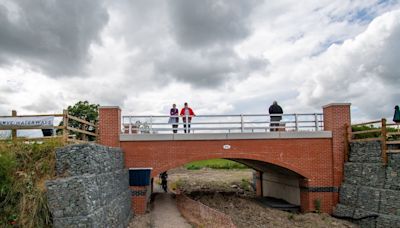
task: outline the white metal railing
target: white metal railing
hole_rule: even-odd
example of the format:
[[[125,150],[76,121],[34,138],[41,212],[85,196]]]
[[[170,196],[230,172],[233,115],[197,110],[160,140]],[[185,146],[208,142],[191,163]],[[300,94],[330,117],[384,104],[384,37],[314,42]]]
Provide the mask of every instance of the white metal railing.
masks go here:
[[[271,114],[247,114],[225,115],[200,115],[192,116],[190,127],[183,122],[183,118],[191,117],[191,116],[180,116],[158,115],[142,116],[138,115],[134,116],[122,116],[122,124],[123,134],[172,134],[174,130],[172,126],[174,124],[178,125],[177,131],[180,133],[188,132],[193,133],[235,133],[256,132],[279,131],[319,131],[323,130],[323,115],[320,113],[314,113],[310,114],[274,114],[271,116],[282,116],[282,121],[270,121]],[[170,118],[176,118],[180,118],[178,123],[169,123]]]

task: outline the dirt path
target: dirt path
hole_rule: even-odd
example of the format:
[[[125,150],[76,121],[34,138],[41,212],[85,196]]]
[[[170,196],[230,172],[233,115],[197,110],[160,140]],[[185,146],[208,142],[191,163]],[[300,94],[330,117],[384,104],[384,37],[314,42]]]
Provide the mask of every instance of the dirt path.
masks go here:
[[[166,193],[158,193],[155,197],[154,203],[154,207],[151,213],[152,227],[157,228],[190,228],[192,227],[181,215],[177,208],[176,204],[176,200],[174,199],[172,194]]]

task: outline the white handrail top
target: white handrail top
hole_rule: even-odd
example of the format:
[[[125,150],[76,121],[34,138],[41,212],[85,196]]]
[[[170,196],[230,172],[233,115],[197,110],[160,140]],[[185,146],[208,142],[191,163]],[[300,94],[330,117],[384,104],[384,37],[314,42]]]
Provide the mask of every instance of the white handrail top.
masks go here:
[[[246,117],[265,116],[297,116],[314,116],[316,115],[321,116],[324,114],[320,113],[294,113],[292,114],[224,114],[196,115],[169,115],[125,115],[121,117],[126,118],[147,118],[154,117],[152,118],[169,117],[175,118],[178,117],[239,117],[243,116]]]

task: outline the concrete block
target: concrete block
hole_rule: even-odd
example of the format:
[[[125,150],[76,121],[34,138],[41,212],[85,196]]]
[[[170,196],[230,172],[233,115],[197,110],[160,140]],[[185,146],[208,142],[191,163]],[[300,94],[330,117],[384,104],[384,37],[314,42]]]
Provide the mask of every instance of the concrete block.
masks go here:
[[[383,194],[381,196],[380,213],[394,216],[399,216],[400,218],[400,191],[398,190],[383,190],[381,194]]]
[[[380,196],[381,192],[380,190],[375,188],[367,187],[361,186],[363,187],[360,187],[358,192],[357,207],[362,210],[374,213],[378,213],[379,211]]]
[[[399,228],[400,226],[400,217],[398,216],[381,215],[377,218],[376,227],[377,228]]]
[[[343,184],[340,188],[339,197],[340,203],[344,205],[351,206],[352,206],[356,205],[358,198],[358,192],[359,186],[350,184]]]
[[[381,155],[381,141],[371,141],[369,142],[354,142],[350,143],[350,147],[349,160],[351,162],[362,162],[377,163],[382,162]]]
[[[363,166],[362,172],[361,179],[359,184],[365,186],[381,188],[384,186],[385,182],[386,173],[386,169],[383,163],[364,163]]]
[[[85,189],[85,179],[77,177],[69,177],[71,178],[60,179],[46,182],[47,189],[48,203],[49,207],[52,212],[54,217],[64,217],[85,216],[90,214],[91,207],[90,207]]]
[[[333,213],[335,216],[342,217],[350,217],[352,218],[354,214],[355,209],[354,208],[354,207],[346,205],[340,203],[338,204],[337,204]]]
[[[386,170],[385,187],[386,189],[399,190],[400,190],[400,169],[395,168],[390,166],[388,166]]]
[[[112,148],[94,144],[81,144],[77,145],[72,145],[57,149],[56,152],[56,172],[58,176],[75,176],[87,174],[96,174],[114,171],[120,169],[120,167],[123,163],[123,158],[121,149],[117,148]],[[115,166],[116,163],[119,166]]]
[[[347,162],[344,166],[344,182],[349,184],[358,185],[362,183],[362,179],[363,163]]]
[[[355,219],[354,222],[363,228],[375,228],[375,226],[377,218],[373,217],[369,217],[366,216],[374,215],[378,214],[376,213],[359,209],[356,209],[354,212],[354,216],[353,218]],[[363,217],[368,217],[366,218],[365,218]]]

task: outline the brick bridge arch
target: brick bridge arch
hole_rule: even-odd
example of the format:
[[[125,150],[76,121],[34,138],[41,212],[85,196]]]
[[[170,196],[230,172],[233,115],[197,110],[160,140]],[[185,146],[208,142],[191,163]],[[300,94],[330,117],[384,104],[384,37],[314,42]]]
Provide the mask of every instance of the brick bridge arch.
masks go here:
[[[249,165],[254,165],[260,160],[263,164],[258,163],[257,170],[262,170],[259,174],[259,185],[263,186],[264,175],[278,175],[274,169],[264,164],[270,164],[290,170],[298,184],[300,193],[300,202],[302,211],[315,211],[314,203],[315,199],[321,201],[321,210],[328,213],[332,213],[334,207],[338,202],[338,190],[342,182],[345,147],[346,124],[350,124],[350,104],[333,104],[323,107],[324,131],[298,131],[251,133],[201,134],[121,134],[121,119],[119,107],[101,107],[99,114],[99,142],[105,145],[121,147],[124,152],[126,168],[152,168],[152,177],[163,171],[177,167],[192,161],[216,158],[226,158],[243,161],[255,161]],[[137,198],[143,196],[143,189],[133,195],[134,205]],[[136,204],[135,211],[143,211],[145,203]],[[283,187],[285,181],[280,179]],[[136,191],[141,188],[132,187]],[[261,191],[260,195],[266,195]]]
[[[149,139],[123,139],[120,144],[125,156],[125,164],[127,168],[149,167],[152,168],[152,178],[162,172],[185,164],[192,161],[219,158],[228,158],[236,160],[259,161],[257,169],[261,171],[258,175],[260,179],[258,184],[260,189],[267,189],[260,187],[266,184],[267,175],[277,177],[279,176],[275,171],[268,168],[267,164],[271,164],[299,174],[295,177],[291,176],[290,178],[296,181],[297,188],[294,190],[298,196],[292,201],[288,200],[289,196],[281,195],[280,197],[300,206],[303,211],[313,210],[314,200],[319,198],[322,202],[323,210],[329,212],[332,210],[332,203],[337,192],[337,186],[333,184],[332,153],[332,138],[330,132],[312,132],[302,133],[296,136],[301,138],[294,138],[292,131],[286,133],[278,133],[280,138],[275,137],[270,138],[264,135],[264,138],[254,139],[255,135],[253,133],[250,139],[243,139],[241,135],[239,139],[219,140],[211,140],[209,136],[193,135],[185,135],[185,139],[179,140],[157,140],[154,135]],[[284,187],[287,178],[282,177],[277,179],[281,182],[278,187]],[[271,196],[262,191],[258,193],[261,196]],[[248,165],[256,164],[249,162]],[[193,139],[187,140],[188,137]]]
[[[214,159],[225,159],[235,161],[245,165],[254,170],[259,171],[264,170],[258,165],[254,165],[251,161],[264,163],[266,166],[271,165],[281,168],[282,170],[286,170],[292,172],[296,174],[302,178],[309,179],[309,176],[301,170],[289,164],[284,164],[281,162],[259,156],[240,156],[242,157],[237,156],[223,157],[216,155],[199,156],[188,158],[184,161],[177,162],[171,163],[167,165],[159,167],[153,170],[151,176],[154,177],[158,176],[162,172],[166,171],[183,166],[184,165],[191,162],[207,160]],[[244,163],[243,160],[249,161]]]

